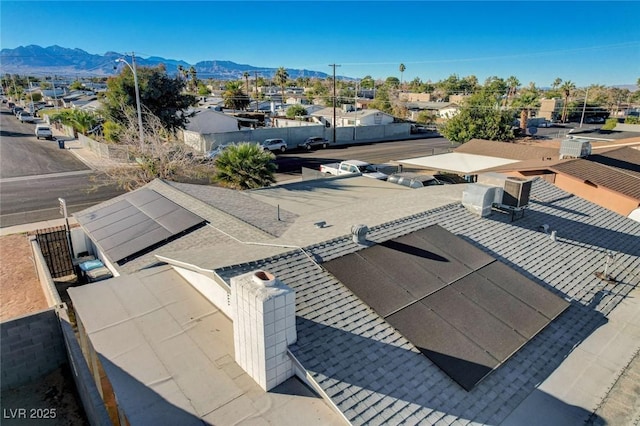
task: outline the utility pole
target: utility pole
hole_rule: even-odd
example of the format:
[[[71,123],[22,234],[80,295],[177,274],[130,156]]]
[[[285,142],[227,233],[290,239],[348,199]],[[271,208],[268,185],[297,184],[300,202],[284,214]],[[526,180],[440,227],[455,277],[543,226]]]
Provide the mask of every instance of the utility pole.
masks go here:
[[[336,141],[336,87],[336,67],[340,67],[340,65],[338,65],[334,63],[335,64],[329,64],[329,66],[333,67],[333,124],[333,142],[335,145]]]
[[[259,72],[255,71],[255,89],[256,107],[256,113],[259,112],[258,90],[258,73]]]
[[[585,114],[587,100],[589,88],[586,89],[585,97],[583,105],[583,107],[580,124],[580,128],[582,128]]]

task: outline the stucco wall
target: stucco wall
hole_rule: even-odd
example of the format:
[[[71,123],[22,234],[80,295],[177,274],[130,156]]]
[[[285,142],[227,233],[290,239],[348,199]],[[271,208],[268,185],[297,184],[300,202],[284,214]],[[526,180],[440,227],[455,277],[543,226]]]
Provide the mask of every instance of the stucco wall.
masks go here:
[[[601,187],[593,186],[585,183],[581,180],[576,179],[566,175],[557,174],[555,180],[556,186],[568,192],[611,210],[625,216],[627,216],[636,208],[640,205],[638,201]]]
[[[262,128],[233,132],[203,135],[192,132],[184,131],[182,136],[185,143],[201,153],[207,152],[218,145],[246,141],[261,141],[271,138],[282,138],[287,142],[290,149],[295,148],[307,138],[313,136],[321,136],[331,141],[333,140],[333,128],[328,128],[322,125],[276,128]],[[400,139],[410,135],[410,123],[391,123],[386,125],[374,126],[342,127],[336,128],[336,135],[337,145],[376,142],[388,140]]]

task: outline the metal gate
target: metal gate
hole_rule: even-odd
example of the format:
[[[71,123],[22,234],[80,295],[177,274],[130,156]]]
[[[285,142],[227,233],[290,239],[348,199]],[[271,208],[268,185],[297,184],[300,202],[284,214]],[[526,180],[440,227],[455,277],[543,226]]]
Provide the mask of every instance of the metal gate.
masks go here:
[[[36,238],[44,258],[51,274],[52,278],[58,278],[74,274],[74,270],[70,253],[66,229],[63,225],[62,227],[50,228],[36,231]]]

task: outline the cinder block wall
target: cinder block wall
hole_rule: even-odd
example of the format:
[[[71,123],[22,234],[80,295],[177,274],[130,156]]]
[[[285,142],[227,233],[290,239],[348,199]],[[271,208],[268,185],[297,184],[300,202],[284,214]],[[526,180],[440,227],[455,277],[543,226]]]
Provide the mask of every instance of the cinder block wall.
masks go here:
[[[48,309],[40,312],[6,321],[0,323],[0,359],[1,389],[3,390],[22,385],[38,378],[52,371],[67,362],[65,347],[59,322],[54,309]]]

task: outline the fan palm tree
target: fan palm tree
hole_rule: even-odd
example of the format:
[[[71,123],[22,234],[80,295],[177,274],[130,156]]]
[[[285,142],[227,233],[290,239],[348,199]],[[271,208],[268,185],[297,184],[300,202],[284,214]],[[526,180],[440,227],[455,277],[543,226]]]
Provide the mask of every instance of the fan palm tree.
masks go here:
[[[536,108],[540,106],[540,104],[537,90],[526,89],[521,92],[519,97],[515,98],[512,104],[516,108],[520,109],[520,128],[525,131],[527,127],[527,123],[531,110]]]
[[[399,66],[399,70],[401,74],[400,85],[401,92],[403,89],[403,74],[406,69],[406,67],[402,62]]]
[[[249,73],[245,71],[243,74],[244,79],[245,77],[246,87],[246,93],[249,94],[249,78],[250,74]]]
[[[275,182],[274,172],[277,166],[271,161],[276,157],[271,152],[262,149],[258,144],[254,143],[246,142],[231,146],[223,151],[215,160],[216,171],[214,180],[225,186],[242,190],[259,188],[267,186]]]
[[[282,103],[285,103],[285,86],[289,78],[289,77],[288,73],[284,67],[279,67],[276,72],[274,79],[276,83],[277,84],[281,87],[282,99]]]
[[[556,78],[552,84],[551,86],[553,90],[556,90],[562,83],[562,79],[558,78]]]
[[[225,86],[225,91],[222,96],[223,98],[225,107],[233,109],[246,109],[250,102],[249,96],[242,91],[241,87],[241,83],[237,81],[229,81]]]
[[[508,89],[504,104],[505,107],[509,104],[509,100],[515,96],[517,91],[518,86],[520,86],[520,83],[518,79],[514,76],[510,76],[506,81],[506,82]]]
[[[566,122],[567,118],[568,104],[568,100],[572,92],[576,87],[574,83],[570,81],[566,81],[560,86],[560,90],[564,93],[564,101],[561,119],[562,122]]]

